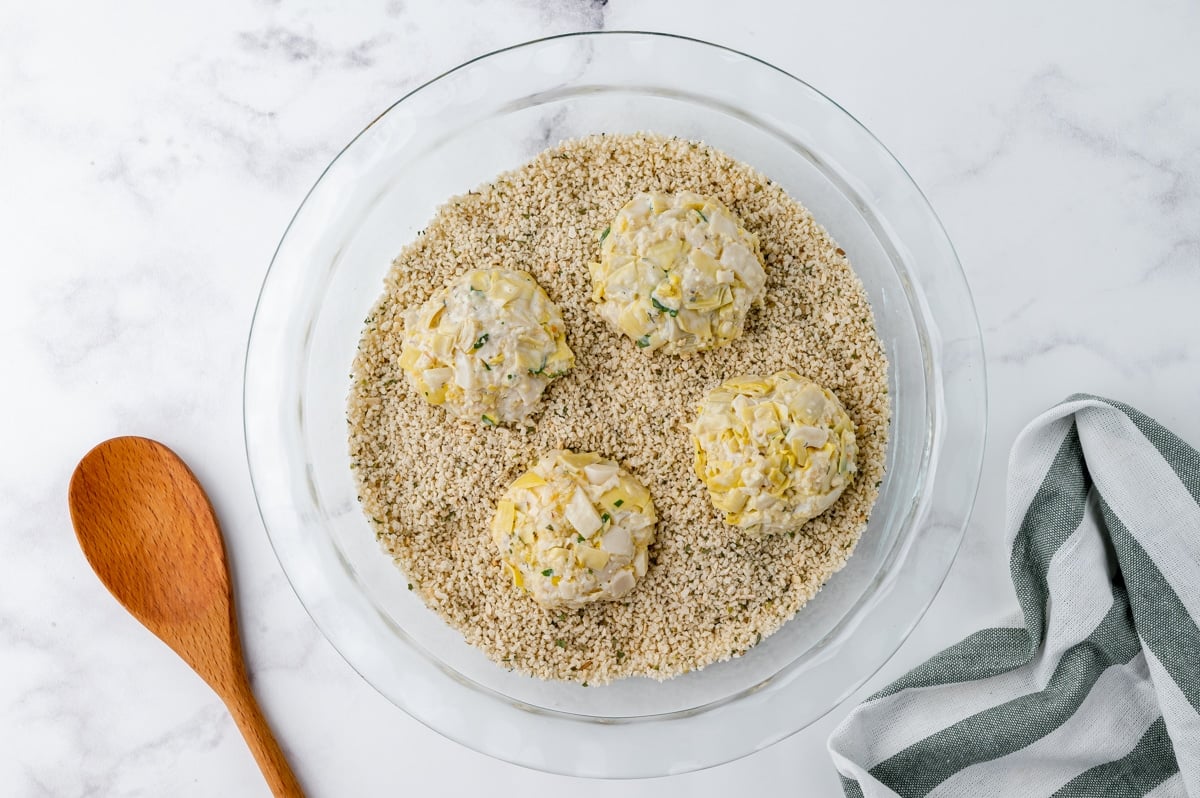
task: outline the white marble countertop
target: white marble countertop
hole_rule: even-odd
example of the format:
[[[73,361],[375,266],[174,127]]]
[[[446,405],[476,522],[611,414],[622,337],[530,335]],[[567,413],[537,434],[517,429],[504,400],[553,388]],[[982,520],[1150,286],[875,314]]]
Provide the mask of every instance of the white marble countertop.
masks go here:
[[[78,1],[0,6],[0,239],[5,245],[0,325],[0,783],[7,795],[255,795],[267,792],[234,726],[209,689],[109,597],[80,556],[65,509],[66,482],[77,459],[98,440],[129,432],[159,438],[183,454],[206,484],[226,531],[254,684],[286,750],[312,796],[518,794],[570,790],[576,796],[756,795],[778,787],[797,795],[840,795],[823,742],[848,705],[770,750],[700,774],[631,783],[587,782],[526,771],[466,750],[415,722],[364,683],[321,637],[290,589],[265,536],[252,499],[241,439],[241,366],[254,300],[279,235],[310,184],[349,137],[408,89],[470,57],[517,41],[578,29],[660,29],[715,41],[761,56],[822,89],[865,123],[906,165],[944,220],[972,285],[986,341],[990,386],[989,448],[975,516],[946,585],[914,635],[860,696],[1014,606],[1001,537],[1003,481],[1008,445],[1034,413],[1077,390],[1096,392],[1134,403],[1195,444],[1200,437],[1200,48],[1200,9],[1193,4],[1041,3],[778,3],[742,0],[731,20],[725,3],[697,0],[681,4],[477,0],[451,12],[441,0],[335,3],[87,3]]]

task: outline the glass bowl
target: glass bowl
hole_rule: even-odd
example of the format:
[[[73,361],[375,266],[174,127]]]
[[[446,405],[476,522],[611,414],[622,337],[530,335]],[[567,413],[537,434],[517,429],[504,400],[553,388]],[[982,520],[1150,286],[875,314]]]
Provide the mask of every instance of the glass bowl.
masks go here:
[[[307,195],[284,235],[263,285],[249,341],[243,401],[247,455],[260,513],[282,566],[316,624],[353,667],[388,699],[435,730],[482,753],[525,766],[578,776],[639,777],[679,773],[725,762],[768,746],[823,716],[875,672],[905,639],[940,587],[962,538],[978,483],[985,427],[985,381],[981,341],[970,295],[952,246],[924,196],[888,151],[852,117],[809,85],[753,57],[704,42],[659,34],[614,32],[568,35],[530,42],[475,59],[418,88],[378,117],[339,154]],[[641,677],[593,687],[542,681],[495,666],[422,604],[384,553],[359,508],[349,463],[344,411],[350,367],[363,322],[394,256],[424,227],[440,203],[520,164],[558,140],[598,132],[650,131],[702,140],[759,169],[808,207],[847,252],[867,290],[890,362],[891,428],[886,477],[867,529],[847,566],[782,629],[742,657],[661,683]]]

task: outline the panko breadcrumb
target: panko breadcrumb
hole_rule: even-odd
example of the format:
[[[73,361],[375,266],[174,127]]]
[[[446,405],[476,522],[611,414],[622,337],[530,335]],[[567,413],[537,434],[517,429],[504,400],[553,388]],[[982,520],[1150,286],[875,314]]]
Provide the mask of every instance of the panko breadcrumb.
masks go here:
[[[598,684],[635,674],[663,679],[743,654],[794,615],[846,561],[865,526],[883,474],[888,428],[887,364],[863,288],[843,252],[805,208],[762,174],[702,143],[644,134],[600,135],[562,143],[471,193],[452,199],[395,261],[362,335],[348,405],[350,453],[362,505],[381,543],[429,606],[499,664],[540,677]],[[599,236],[621,207],[636,193],[686,191],[716,198],[730,208],[759,240],[767,275],[765,303],[748,314],[744,335],[721,349],[699,352],[686,360],[663,352],[647,353],[604,323],[593,304],[588,264],[599,257]],[[690,426],[703,396],[729,377],[788,370],[833,390],[854,422],[858,451],[858,476],[831,508],[793,533],[756,539],[725,523],[694,471]],[[413,391],[400,368],[403,315],[459,275],[482,267],[528,270],[561,309],[576,367],[547,388],[538,411],[523,425],[494,428],[454,421]],[[514,583],[491,541],[490,522],[505,488],[548,450],[594,451],[614,460],[650,490],[659,519],[647,575],[623,599],[567,610],[544,609]]]

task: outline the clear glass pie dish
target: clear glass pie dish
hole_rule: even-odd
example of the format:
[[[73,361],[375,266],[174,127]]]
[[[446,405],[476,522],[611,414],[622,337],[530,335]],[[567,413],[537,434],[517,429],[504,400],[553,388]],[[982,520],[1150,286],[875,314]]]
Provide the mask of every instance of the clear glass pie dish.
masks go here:
[[[319,628],[357,671],[391,701],[433,729],[478,751],[525,766],[579,776],[638,777],[684,772],[730,761],[781,740],[827,713],[879,668],[904,640],[938,591],[962,539],[979,477],[987,412],[983,352],[971,297],[952,246],[932,209],[906,172],[874,137],[836,104],[796,78],[747,55],[695,40],[659,34],[614,32],[570,35],[529,42],[469,62],[417,89],[378,117],[338,155],[305,198],[282,239],[262,288],[248,346],[244,403],[247,456],[260,512],[283,569]],[[491,663],[423,605],[379,546],[358,505],[347,449],[345,410],[349,371],[364,317],[375,300],[392,259],[422,229],[441,202],[523,162],[561,138],[639,130],[703,140],[765,173],[811,210],[847,253],[867,290],[890,362],[889,389],[893,404],[886,477],[869,523],[850,562],[786,626],[741,657],[663,682],[637,678],[591,687],[533,679]]]

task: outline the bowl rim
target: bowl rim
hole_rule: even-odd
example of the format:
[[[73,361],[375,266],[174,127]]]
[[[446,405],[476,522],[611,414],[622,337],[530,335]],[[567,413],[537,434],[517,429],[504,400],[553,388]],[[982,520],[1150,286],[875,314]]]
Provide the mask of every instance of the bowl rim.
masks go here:
[[[971,486],[944,570],[923,606],[912,615],[888,653],[845,689],[834,703],[795,728],[756,747],[719,760],[685,768],[682,772],[702,770],[739,759],[791,736],[834,711],[884,667],[906,641],[940,593],[961,548],[978,493],[987,436],[988,397],[984,345],[975,304],[959,258],[945,227],[922,189],[895,155],[863,124],[836,101],[802,79],[765,60],[732,47],[689,36],[658,31],[628,30],[577,31],[536,38],[485,52],[440,73],[407,92],[374,117],[335,154],[303,196],[277,243],[259,289],[247,339],[243,371],[243,440],[248,471],[258,513],[276,558],[294,594],[321,634],[355,672],[384,698],[430,729],[469,748],[491,756],[500,756],[444,730],[393,698],[363,672],[332,639],[298,590],[296,582],[284,563],[263,508],[252,462],[248,407],[250,402],[250,362],[257,326],[270,279],[286,240],[316,190],[345,154],[380,121],[401,104],[453,74],[500,54],[561,40],[609,37],[658,38],[698,45],[741,57],[795,82],[830,105],[863,134],[882,152],[914,191],[949,251],[964,296],[978,368],[979,436],[970,466]],[[832,639],[845,631],[841,620],[806,651],[757,684],[736,693],[696,707],[656,714],[614,718],[603,718],[527,704],[454,671],[404,634],[407,643],[456,681],[527,712],[577,723],[613,725],[641,722],[659,722],[695,716],[739,700],[785,675],[814,651],[819,651]],[[514,760],[505,760],[536,769],[570,775],[582,774]],[[921,472],[928,472],[933,429],[920,461]],[[885,555],[884,564],[896,557],[903,540],[895,541]],[[849,616],[872,595],[869,591],[852,603]],[[940,411],[935,406],[925,414],[928,420]],[[940,387],[943,378],[939,374],[934,381]],[[385,621],[394,626],[396,622],[385,616]],[[619,775],[605,778],[639,777]],[[899,572],[892,571],[888,582]],[[904,515],[915,513],[915,506]],[[343,563],[352,574],[354,568]]]

